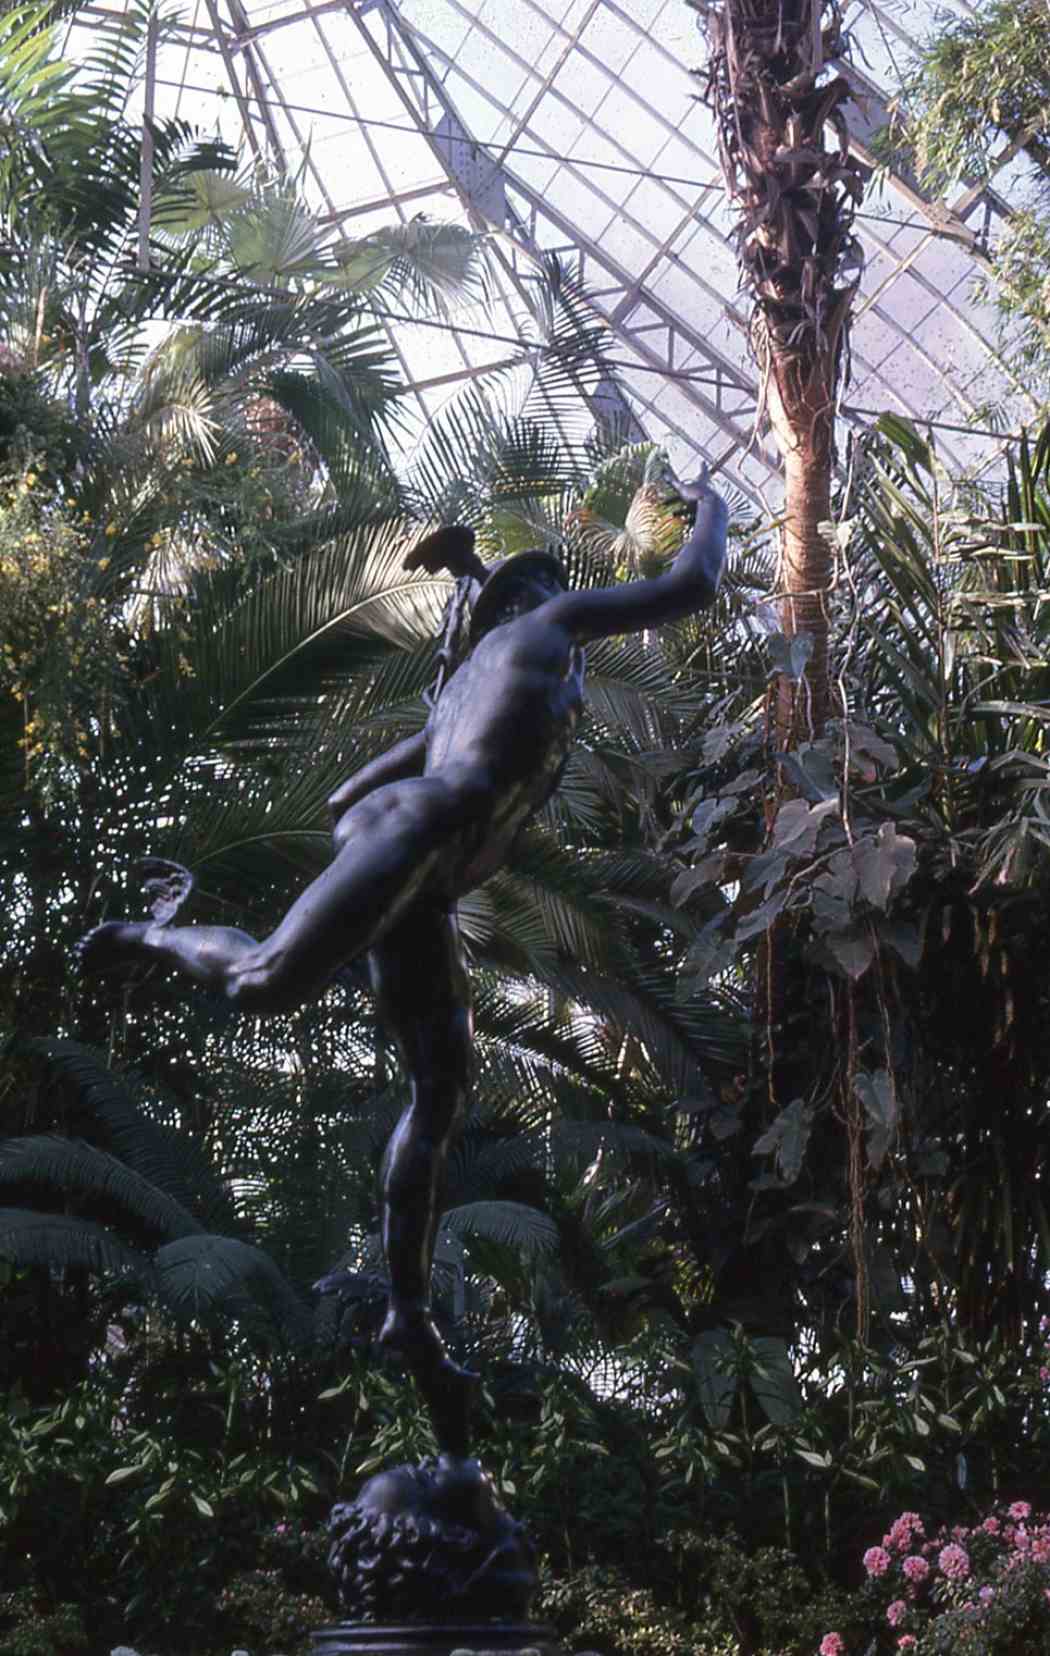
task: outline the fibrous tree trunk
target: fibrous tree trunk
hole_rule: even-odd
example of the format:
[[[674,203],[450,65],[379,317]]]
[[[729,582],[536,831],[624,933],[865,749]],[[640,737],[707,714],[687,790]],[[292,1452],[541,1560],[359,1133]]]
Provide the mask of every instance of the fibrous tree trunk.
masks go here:
[[[860,165],[850,154],[842,106],[849,96],[849,83],[827,67],[842,48],[838,9],[826,0],[724,0],[705,9],[710,46],[706,93],[717,120],[722,167],[729,198],[740,209],[736,232],[743,278],[753,300],[752,346],[762,377],[762,414],[768,415],[784,461],[786,490],[781,569],[782,625],[787,638],[805,631],[812,639],[812,654],[800,688],[785,679],[779,688],[776,721],[780,746],[821,729],[828,712],[827,595],[832,580],[832,556],[819,525],[830,518],[835,408],[845,358],[850,308],[863,262],[852,219],[864,185]]]
[[[777,753],[820,736],[834,707],[829,682],[829,599],[834,573],[832,543],[821,527],[831,520],[836,405],[847,362],[850,310],[862,268],[862,254],[852,226],[863,187],[862,167],[850,154],[842,107],[850,95],[849,83],[832,66],[844,48],[835,0],[691,0],[706,19],[710,50],[704,96],[714,111],[727,196],[739,213],[735,230],[743,282],[752,299],[751,343],[762,387],[757,419],[768,417],[784,463],[785,497],[778,584],[781,628],[787,640],[808,637],[808,660],[802,645],[790,652],[794,663],[807,659],[804,673],[781,674],[774,685],[769,715],[773,748]],[[756,1070],[765,1077],[752,1125],[760,1131],[792,1103],[812,1095],[814,1056],[807,1025],[806,978],[790,921],[783,914],[769,926],[759,953],[755,980]],[[761,1278],[766,1294],[792,1300],[792,1270],[783,1248],[761,1250],[746,1242],[736,1255],[732,1286],[744,1300],[750,1280]],[[864,1304],[863,1167],[857,1173],[851,1158],[848,1171],[858,1306]],[[770,1192],[763,1220],[768,1241],[778,1238],[777,1208],[790,1206],[791,1194]],[[777,811],[789,791],[783,783],[767,801],[766,828],[775,843]],[[852,1094],[852,1077],[844,1083],[841,1105],[846,1120]]]

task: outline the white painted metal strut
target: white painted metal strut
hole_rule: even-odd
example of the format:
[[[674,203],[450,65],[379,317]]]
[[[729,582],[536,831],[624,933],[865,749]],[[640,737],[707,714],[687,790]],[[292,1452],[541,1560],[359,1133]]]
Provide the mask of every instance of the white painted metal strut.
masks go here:
[[[476,224],[504,233],[511,263],[519,282],[527,283],[546,251],[570,257],[594,310],[613,336],[646,367],[669,373],[682,400],[693,403],[703,415],[705,428],[714,425],[766,467],[771,476],[780,476],[779,460],[770,450],[752,442],[752,424],[758,389],[753,380],[615,259],[610,250],[592,241],[539,192],[475,145],[428,54],[442,56],[403,16],[395,0],[372,0],[367,6],[371,28],[360,5],[348,0],[347,9],[365,42]],[[682,433],[698,449],[696,433]],[[382,33],[374,31],[375,18],[382,19]],[[687,364],[690,378],[678,378]],[[695,378],[698,368],[710,377]]]

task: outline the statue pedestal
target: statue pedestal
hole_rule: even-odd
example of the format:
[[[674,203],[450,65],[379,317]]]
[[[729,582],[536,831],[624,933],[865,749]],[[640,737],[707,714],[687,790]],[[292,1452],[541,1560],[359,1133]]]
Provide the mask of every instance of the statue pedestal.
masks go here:
[[[416,1466],[397,1466],[370,1479],[352,1503],[338,1503],[329,1518],[330,1561],[341,1609],[351,1620],[312,1633],[313,1656],[564,1656],[552,1627],[528,1619],[537,1584],[535,1550],[523,1527],[499,1503],[491,1480],[475,1460],[445,1454]]]
[[[347,1623],[316,1630],[311,1634],[314,1656],[461,1656],[555,1656],[564,1656],[551,1627],[535,1623],[465,1622],[386,1624]]]

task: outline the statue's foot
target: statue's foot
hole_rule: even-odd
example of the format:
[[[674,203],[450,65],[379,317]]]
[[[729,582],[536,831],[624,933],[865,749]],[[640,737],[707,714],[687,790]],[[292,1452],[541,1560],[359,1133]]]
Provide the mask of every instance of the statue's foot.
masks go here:
[[[83,974],[101,972],[116,966],[129,963],[142,956],[143,938],[154,922],[132,922],[110,921],[101,924],[91,930],[74,946],[73,957],[76,968]]]
[[[431,1372],[447,1368],[455,1373],[474,1378],[469,1371],[460,1367],[449,1357],[446,1346],[429,1313],[415,1308],[390,1305],[378,1336],[378,1343],[388,1350],[403,1356],[410,1367]]]
[[[463,1457],[469,1453],[471,1415],[480,1380],[477,1373],[458,1364],[451,1358],[429,1313],[390,1306],[378,1337],[383,1347],[400,1355],[415,1379],[426,1403],[440,1448],[452,1456]]]
[[[166,926],[171,921],[194,889],[194,877],[190,871],[180,864],[162,858],[148,857],[138,860],[137,867],[148,904],[155,923]]]

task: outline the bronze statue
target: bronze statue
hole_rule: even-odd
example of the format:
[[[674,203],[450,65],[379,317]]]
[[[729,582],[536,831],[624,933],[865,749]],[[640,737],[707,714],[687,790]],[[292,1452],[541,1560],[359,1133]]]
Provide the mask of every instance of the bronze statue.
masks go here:
[[[332,1543],[329,1559],[341,1605],[354,1621],[395,1622],[406,1615],[404,1582],[412,1578],[411,1613],[413,1619],[526,1622],[537,1579],[535,1549],[527,1532],[501,1505],[491,1482],[476,1462],[444,1455],[416,1466],[388,1469],[370,1478],[352,1502],[336,1504],[328,1523]]]
[[[472,601],[468,654],[435,694],[425,729],[363,767],[332,795],[335,857],[262,942],[235,928],[170,924],[193,881],[178,865],[154,863],[148,869],[153,918],[144,922],[106,921],[79,945],[82,969],[93,971],[128,961],[162,962],[251,1012],[291,1009],[320,993],[340,966],[367,950],[379,1013],[395,1039],[411,1095],[386,1153],[383,1182],[383,1239],[392,1287],[380,1342],[402,1353],[427,1402],[441,1449],[456,1457],[467,1454],[469,1403],[475,1377],[452,1361],[430,1315],[430,1276],[446,1159],[470,1097],[472,1028],[470,990],[457,926],[456,901],[504,864],[518,832],[556,788],[580,718],[586,642],[682,618],[713,601],[725,557],[727,518],[724,502],[701,481],[680,491],[697,502],[695,527],[668,573],[597,590],[568,590],[559,560],[543,551],[525,552],[488,570],[475,553],[473,531],[457,526],[430,534],[406,560],[406,567],[449,570]]]

